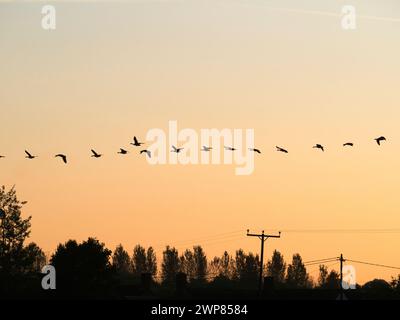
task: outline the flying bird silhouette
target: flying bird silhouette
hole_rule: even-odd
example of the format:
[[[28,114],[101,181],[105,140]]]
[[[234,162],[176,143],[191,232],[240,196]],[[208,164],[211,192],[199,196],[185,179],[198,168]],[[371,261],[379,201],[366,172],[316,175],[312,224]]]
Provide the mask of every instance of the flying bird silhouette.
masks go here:
[[[132,144],[134,146],[142,146],[140,145],[145,144],[143,143],[138,141],[135,135],[134,137],[134,142],[130,144]]]
[[[278,146],[276,146],[277,151],[276,149],[276,151],[285,153],[289,153],[288,152],[287,150],[282,148]]]
[[[5,158],[5,156],[1,155],[0,154],[0,158]]]
[[[120,154],[124,155],[128,153],[128,151],[121,148],[120,147],[120,151],[117,153]]]
[[[56,157],[60,157],[65,164],[67,164],[67,159],[66,155],[62,154],[58,154],[54,156]]]
[[[353,143],[349,142],[343,144],[344,147],[347,146],[353,147],[355,145]]]
[[[249,148],[250,151],[253,151],[257,153],[261,154],[261,151],[259,149],[253,148]]]
[[[208,151],[212,150],[212,147],[203,146],[201,150],[202,151]]]
[[[98,154],[95,150],[91,149],[92,155],[91,157],[98,158],[99,158],[103,155],[102,154]]]
[[[171,152],[175,152],[178,153],[185,148],[176,148],[176,147],[172,145],[173,150],[171,150]]]
[[[375,139],[375,140],[379,146],[381,143],[381,141],[386,141],[386,138],[383,136],[381,136]]]
[[[147,150],[142,150],[141,149],[140,154],[145,153],[146,153],[149,158],[151,158],[151,151]]]
[[[33,159],[37,157],[33,155],[26,150],[25,149],[26,157],[25,158],[29,159]]]
[[[235,151],[236,149],[234,147],[230,147],[224,146],[225,150],[231,151]]]
[[[324,147],[320,144],[316,144],[316,145],[312,147],[315,148],[322,150],[323,151],[324,151]]]

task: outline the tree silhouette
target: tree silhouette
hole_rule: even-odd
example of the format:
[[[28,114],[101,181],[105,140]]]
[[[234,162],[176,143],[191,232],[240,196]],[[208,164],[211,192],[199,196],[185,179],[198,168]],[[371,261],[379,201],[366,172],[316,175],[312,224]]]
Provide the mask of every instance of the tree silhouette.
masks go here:
[[[246,257],[246,262],[245,266],[246,266],[244,279],[249,281],[254,280],[256,280],[258,276],[260,265],[260,261],[258,255],[254,255],[253,253],[249,253]]]
[[[326,266],[322,264],[322,265],[319,266],[319,270],[318,285],[319,288],[325,288],[327,283],[328,271],[328,270],[327,266]]]
[[[37,273],[41,272],[41,269],[46,265],[46,261],[47,259],[42,249],[32,242],[25,247],[23,249],[22,259],[23,259],[22,267],[24,268],[24,272],[27,273]]]
[[[180,256],[180,271],[186,273],[190,281],[196,280],[204,283],[207,272],[207,259],[205,254],[201,246],[194,246],[192,251],[188,249]]]
[[[234,260],[229,254],[226,250],[221,257],[215,257],[211,260],[209,264],[208,271],[216,277],[227,280],[233,278],[235,270],[234,264]]]
[[[56,268],[58,289],[65,292],[73,292],[76,296],[80,293],[84,295],[90,292],[99,292],[110,284],[112,273],[112,268],[110,261],[111,251],[105,247],[104,243],[100,243],[96,238],[88,238],[88,240],[79,244],[74,240],[70,240],[63,244],[59,244],[56,251],[51,258],[51,264]]]
[[[171,249],[168,245],[163,253],[163,259],[161,269],[161,276],[163,283],[169,284],[174,283],[172,282],[176,280],[175,279],[176,274],[180,271],[180,260],[178,255],[178,251],[173,247]]]
[[[275,283],[279,283],[280,284],[284,283],[285,279],[286,268],[286,264],[284,260],[283,256],[279,251],[275,250],[274,251],[271,259],[267,264],[267,275],[273,277]]]
[[[208,270],[210,274],[215,275],[215,277],[223,277],[221,270],[221,258],[215,256],[209,263]]]
[[[242,249],[238,249],[235,254],[234,265],[234,279],[239,280],[244,278],[245,277],[246,269],[246,255]]]
[[[140,277],[142,273],[150,273],[154,277],[157,272],[157,264],[156,255],[152,247],[148,247],[147,253],[145,248],[138,244],[134,248],[132,256],[132,266],[133,272],[135,276]]]
[[[142,273],[146,273],[146,252],[145,248],[138,244],[134,247],[132,257],[132,264],[133,272],[136,276],[140,277]]]
[[[334,270],[331,270],[328,275],[327,278],[326,284],[326,288],[331,289],[339,289],[340,287],[340,277],[339,273]]]
[[[236,250],[235,263],[235,279],[250,283],[254,282],[258,276],[260,263],[258,255],[254,255],[253,253],[246,254],[242,249]]]
[[[386,281],[382,279],[373,279],[373,280],[366,282],[362,287],[363,291],[369,292],[376,296],[384,296],[389,295],[392,289],[391,285]]]
[[[132,270],[131,260],[129,255],[127,251],[125,251],[123,247],[120,243],[114,251],[112,258],[112,263],[116,271],[116,272],[124,274],[131,272]]]
[[[394,290],[395,291],[400,293],[400,274],[398,275],[396,276],[398,277],[392,277],[390,283],[390,285]]]
[[[1,222],[0,227],[0,272],[5,275],[13,275],[21,272],[24,267],[24,241],[29,237],[31,224],[30,225],[31,216],[24,220],[21,216],[21,212],[22,206],[27,202],[19,201],[14,187],[7,191],[3,185],[0,189],[0,218]]]
[[[390,288],[390,284],[386,281],[382,279],[374,279],[372,280],[367,282],[361,287],[364,289],[371,290],[375,289],[376,290],[387,290]]]
[[[189,280],[190,281],[191,281],[196,278],[195,277],[196,269],[196,264],[193,252],[189,249],[186,249],[184,253],[180,256],[179,261],[180,259],[180,272],[182,272],[186,274]]]
[[[312,286],[312,284],[301,257],[299,254],[294,254],[293,257],[291,265],[290,263],[287,269],[286,282],[289,287],[296,288],[308,288]]]
[[[157,274],[157,263],[156,254],[153,248],[151,247],[150,246],[147,250],[146,259],[146,268],[147,273],[150,273],[154,278]]]
[[[321,265],[320,264],[319,269],[318,287],[324,289],[339,289],[340,287],[340,276],[336,271],[332,270],[329,273],[327,268],[325,265]]]
[[[233,275],[234,263],[234,259],[229,255],[227,251],[224,251],[224,252],[221,258],[220,267],[220,272],[223,276],[227,278],[231,278]]]
[[[201,246],[194,246],[193,249],[193,254],[195,265],[195,278],[200,281],[205,281],[205,277],[207,273],[207,259],[205,254]]]

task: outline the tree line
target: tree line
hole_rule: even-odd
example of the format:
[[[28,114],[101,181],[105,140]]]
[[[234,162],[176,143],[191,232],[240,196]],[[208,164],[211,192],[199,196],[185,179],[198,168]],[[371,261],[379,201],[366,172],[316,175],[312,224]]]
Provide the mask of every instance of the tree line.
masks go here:
[[[248,282],[253,285],[258,281],[260,266],[259,256],[250,252],[246,253],[242,249],[236,250],[234,257],[226,251],[219,257],[215,257],[209,261],[201,245],[193,246],[192,250],[187,248],[180,256],[176,248],[167,246],[163,253],[160,273],[157,272],[157,262],[155,253],[152,247],[146,248],[136,244],[131,257],[122,245],[118,245],[112,256],[112,264],[118,274],[131,274],[138,277],[144,273],[149,273],[155,281],[159,280],[163,283],[174,283],[177,273],[184,273],[189,283],[193,282],[202,283],[224,280]],[[334,270],[328,271],[328,267],[323,264],[319,266],[319,276],[315,283],[308,273],[300,254],[294,254],[291,263],[287,264],[279,251],[275,250],[271,258],[264,267],[264,275],[273,278],[276,285],[283,288],[339,288],[339,274]]]
[[[243,288],[256,289],[260,267],[260,259],[258,255],[238,249],[233,256],[226,251],[220,256],[209,259],[201,246],[197,245],[180,253],[175,247],[167,246],[162,253],[162,260],[158,262],[155,250],[151,247],[146,248],[137,243],[130,254],[120,243],[113,252],[97,239],[91,237],[80,243],[73,239],[58,245],[55,252],[47,258],[42,249],[33,242],[25,244],[30,235],[31,217],[23,219],[21,211],[25,202],[18,200],[15,188],[8,190],[3,185],[0,189],[0,295],[12,292],[35,290],[41,287],[38,281],[42,267],[47,264],[53,265],[57,273],[57,289],[76,293],[81,292],[91,295],[109,293],[122,284],[136,284],[145,273],[154,285],[164,287],[174,287],[177,274],[185,274],[189,285],[206,287],[218,284]],[[275,249],[271,257],[263,267],[264,275],[273,278],[274,285],[280,289],[337,289],[341,286],[338,271],[328,269],[326,265],[319,265],[319,276],[315,280],[310,276],[300,254],[294,254],[288,264],[281,253]],[[400,276],[385,284],[380,280],[375,280],[363,285],[384,286],[400,293]]]

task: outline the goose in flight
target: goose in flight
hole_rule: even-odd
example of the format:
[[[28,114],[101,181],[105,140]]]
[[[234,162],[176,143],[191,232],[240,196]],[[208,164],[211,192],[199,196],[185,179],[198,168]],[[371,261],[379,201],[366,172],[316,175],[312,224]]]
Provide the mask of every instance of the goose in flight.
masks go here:
[[[178,153],[185,148],[176,148],[176,147],[172,145],[173,150],[171,150],[171,152],[175,152]]]
[[[285,149],[278,146],[276,146],[276,151],[286,153],[287,153],[289,152]]]
[[[315,148],[322,150],[323,151],[324,151],[324,147],[320,144],[316,144],[316,145],[312,147]]]
[[[91,157],[98,158],[99,158],[103,155],[102,154],[98,154],[95,150],[91,149],[92,155]]]
[[[33,159],[37,157],[33,155],[26,150],[25,149],[26,157],[25,158],[29,159]]]
[[[60,157],[65,164],[67,164],[67,159],[66,155],[62,154],[58,154],[54,156],[56,157]]]
[[[135,135],[134,137],[134,141],[132,144],[132,142],[130,143],[134,146],[138,146],[136,147],[143,145],[141,144],[145,144],[143,143],[138,141]]]
[[[5,158],[5,156],[1,155],[0,154],[0,158]]]
[[[212,147],[203,146],[201,150],[202,151],[208,151],[212,150]]]
[[[124,155],[128,153],[128,151],[124,149],[120,148],[120,151],[116,153]]]
[[[352,147],[355,145],[353,143],[349,142],[343,144],[344,147],[348,146]]]
[[[381,136],[375,139],[375,140],[379,146],[381,143],[381,141],[386,141],[386,138],[383,136]]]
[[[147,150],[142,150],[141,149],[140,154],[145,153],[146,153],[149,158],[151,158],[151,151]]]
[[[236,149],[234,147],[230,147],[224,146],[225,150],[231,151],[235,151]]]
[[[261,151],[259,149],[253,148],[249,148],[249,150],[255,152],[259,154],[261,154]]]

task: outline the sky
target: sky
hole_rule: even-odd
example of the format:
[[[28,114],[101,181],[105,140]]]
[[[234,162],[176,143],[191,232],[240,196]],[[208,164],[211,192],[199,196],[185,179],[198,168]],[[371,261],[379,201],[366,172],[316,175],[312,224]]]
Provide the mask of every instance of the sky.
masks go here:
[[[266,258],[277,248],[289,262],[293,253],[300,253],[305,261],[342,255],[346,258],[400,267],[400,232],[305,232],[312,230],[331,230],[400,229],[400,199],[398,195],[400,146],[398,85],[400,81],[400,5],[397,0],[347,1],[232,0],[202,1],[127,1],[54,1],[57,17],[55,31],[41,28],[43,2],[0,2],[0,155],[0,182],[9,188],[15,185],[20,199],[28,201],[22,212],[24,216],[32,215],[31,239],[49,253],[68,239],[83,240],[90,236],[96,237],[112,249],[121,242],[130,253],[137,243],[154,247],[159,255],[167,244],[175,246],[181,251],[200,243],[210,258],[239,248],[258,253],[260,245],[258,239],[246,237],[246,228],[253,232],[282,230],[282,238],[266,240]],[[169,120],[176,120],[180,129],[227,128],[254,129],[255,144],[263,153],[256,156],[253,175],[236,176],[232,165],[149,165],[129,143],[135,134],[143,140],[151,128],[167,129]],[[399,271],[356,264],[357,281],[361,283],[373,278],[389,279]],[[341,28],[341,7],[350,4],[357,9],[357,25],[355,31]],[[63,165],[54,155],[62,152],[69,156],[69,165]],[[388,140],[380,148],[373,140],[383,134]],[[39,157],[31,161],[24,159],[25,148]],[[99,159],[90,158],[91,147],[105,155]],[[276,153],[275,144],[288,148],[289,154]],[[125,157],[115,154],[121,146],[131,152]],[[323,153],[311,147],[318,142],[327,148]],[[342,148],[347,140],[356,143],[354,148]],[[317,267],[308,269],[316,278]]]

